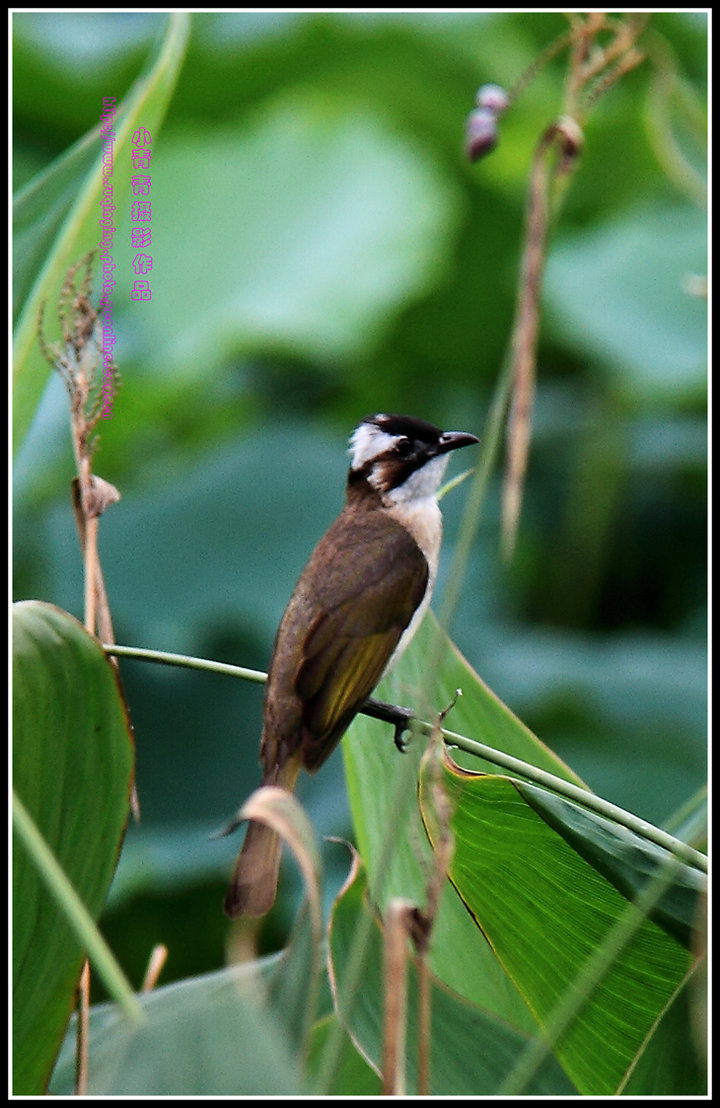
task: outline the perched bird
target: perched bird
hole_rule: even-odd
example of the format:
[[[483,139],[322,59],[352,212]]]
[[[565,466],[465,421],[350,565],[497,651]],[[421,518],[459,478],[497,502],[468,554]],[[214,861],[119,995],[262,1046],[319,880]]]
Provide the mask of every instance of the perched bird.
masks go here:
[[[277,632],[265,692],[260,759],[263,769],[263,784],[293,790],[300,768],[314,773],[328,757],[381,678],[407,646],[429,604],[437,572],[442,533],[442,518],[436,495],[447,466],[449,452],[479,441],[472,433],[444,431],[429,423],[409,416],[378,414],[364,418],[352,435],[345,507],[316,547],[298,581]],[[230,917],[264,915],[275,902],[282,845],[276,833],[260,822],[250,821],[223,906]]]

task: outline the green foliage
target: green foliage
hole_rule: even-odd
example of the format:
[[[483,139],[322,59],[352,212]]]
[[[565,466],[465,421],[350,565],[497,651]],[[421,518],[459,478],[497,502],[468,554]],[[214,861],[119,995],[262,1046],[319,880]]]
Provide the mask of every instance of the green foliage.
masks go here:
[[[452,824],[455,835],[455,852],[450,873],[454,883],[497,956],[525,998],[541,1026],[547,1029],[557,1006],[567,1002],[574,989],[580,989],[579,1016],[553,1045],[558,1057],[581,1092],[594,1095],[615,1093],[645,1040],[690,966],[686,952],[660,929],[641,919],[630,942],[614,950],[612,963],[598,984],[592,979],[586,985],[583,976],[627,908],[627,901],[528,806],[517,803],[523,792],[512,781],[490,776],[467,781],[457,774],[448,791],[456,806]]]
[[[16,838],[13,861],[13,933],[14,1093],[26,1095],[43,1093],[69,1017],[88,936],[78,932],[71,892],[75,892],[91,917],[99,918],[111,882],[129,808],[129,795],[133,766],[133,750],[125,709],[112,668],[99,646],[72,617],[50,605],[29,601],[15,606],[13,624],[13,778],[17,797],[52,856],[46,865],[37,843],[25,836]],[[72,890],[50,883],[54,869],[69,880]]]
[[[432,982],[431,1002],[432,1028],[430,1068],[432,1096],[472,1096],[493,1095],[528,1045],[529,1037],[488,1011],[454,994],[436,980]],[[383,1052],[383,958],[382,931],[376,919],[363,919],[368,912],[366,874],[359,873],[344,891],[335,906],[330,925],[330,956],[333,975],[338,983],[337,1003],[340,1015],[362,1053],[380,1069]],[[413,963],[410,970],[407,1040],[407,1095],[417,1095],[418,1035],[419,1012],[417,970]],[[551,1060],[524,1090],[529,1096],[571,1095],[575,1090],[558,1065]],[[348,988],[349,972],[358,936],[365,922],[369,935],[363,944],[363,969],[361,981],[355,981],[355,990]]]
[[[109,1006],[98,1006],[92,1013],[90,1033],[93,1042],[88,1088],[89,1095],[144,1096],[150,1088],[154,1095],[181,1096],[296,1095],[304,1091],[297,1064],[276,1024],[276,1014],[264,1007],[258,966],[253,966],[245,973],[227,969],[213,975],[190,979],[156,990],[140,999],[146,1019],[140,1027],[132,1027]],[[72,1034],[59,1061],[50,1090],[56,1095],[72,1095],[74,1075]]]
[[[392,897],[406,897],[424,907],[432,857],[423,840],[421,816],[435,844],[442,829],[433,792],[438,783],[450,801],[455,848],[449,872],[458,895],[444,893],[434,928],[430,963],[437,976],[503,1026],[537,1035],[524,1004],[547,1035],[553,1032],[558,1007],[580,990],[574,1017],[551,1044],[573,1084],[585,1095],[608,1095],[619,1090],[646,1049],[662,1053],[663,1041],[648,1045],[647,1037],[683,983],[692,961],[675,936],[694,934],[706,881],[701,871],[675,863],[671,855],[624,828],[521,780],[497,775],[497,768],[461,750],[452,752],[468,770],[449,760],[439,778],[431,760],[421,769],[419,807],[415,802],[415,780],[424,745],[416,734],[401,773],[393,765],[393,751],[373,721],[361,718],[352,726],[344,745],[349,793],[359,847],[368,867],[372,902],[386,905]],[[432,687],[436,713],[449,703],[454,688],[463,692],[444,725],[574,782],[573,776],[483,684],[428,619],[395,670],[380,687],[379,695],[392,701],[417,703]],[[608,962],[598,971],[594,960],[630,910],[630,902],[643,897],[659,870],[664,882],[637,918],[633,930],[609,948]],[[523,1052],[519,1044],[505,1072],[511,1072]],[[677,1087],[676,1092],[697,1091],[695,1073],[690,1087]],[[654,913],[659,927],[643,916]],[[449,1096],[448,1086],[434,1089]],[[525,1083],[522,1092],[538,1091]]]
[[[140,13],[23,13],[13,19],[16,347],[15,590],[81,612],[83,587],[67,487],[72,473],[65,393],[40,356],[33,327],[41,298],[51,327],[63,273],[99,238],[97,129],[103,96],[122,102],[114,183],[119,197],[132,172],[125,140],[137,125],[152,131],[152,301],[133,303],[128,196],[118,207],[115,326],[122,385],[101,434],[95,469],[120,488],[123,498],[100,521],[100,552],[119,641],[217,657],[264,669],[283,606],[308,553],[342,502],[344,440],[362,414],[402,410],[480,433],[512,325],[528,168],[539,136],[561,107],[565,60],[555,57],[503,118],[498,150],[471,168],[462,157],[462,126],[479,83],[511,84],[567,24],[559,13],[220,12],[171,17]],[[535,763],[656,823],[665,822],[702,788],[706,775],[706,552],[705,303],[697,294],[706,266],[702,179],[707,47],[703,13],[656,13],[644,38],[648,59],[597,101],[586,127],[584,152],[553,230],[544,287],[533,442],[516,558],[510,568],[499,564],[494,478],[463,579],[451,632],[472,668],[421,640],[385,693],[433,718],[464,687],[447,726]],[[270,1006],[265,1017],[225,972],[219,906],[237,842],[209,840],[256,784],[261,691],[218,677],[127,663],[121,665],[136,736],[142,826],[131,827],[101,928],[136,985],[155,940],[169,946],[168,984],[143,1001],[148,1026],[132,1029],[116,1010],[95,1005],[91,1020],[91,1089],[97,1092],[297,1094],[303,1070],[327,1093],[377,1095],[377,1033],[339,1021],[324,975],[324,1001],[305,1060]],[[449,884],[435,922],[431,963],[442,1012],[470,1052],[489,1095],[505,1080],[482,1050],[501,1041],[526,1087],[596,1089],[579,1020],[574,1051],[534,1057],[554,1001],[532,1001],[512,956],[500,961]],[[345,834],[360,845],[373,899],[425,896],[430,852],[414,800],[421,743],[400,759],[381,724],[359,719],[344,742],[352,815],[347,806],[339,755],[299,789],[318,833]],[[618,910],[646,886],[636,842],[600,833],[601,823],[489,777],[478,790],[512,790],[535,845],[549,843],[551,868],[561,855]],[[667,1005],[647,982],[630,986],[633,1011],[659,1020],[624,1087],[626,1093],[658,1096],[703,1090],[702,1060],[687,1029],[701,1023],[703,985],[697,969]],[[554,950],[553,900],[532,857],[513,855],[514,824],[499,843],[514,874],[508,897],[533,949]],[[662,997],[687,953],[673,935],[701,943],[679,878],[655,905],[642,933],[674,954]],[[295,948],[287,937],[300,882],[288,867],[277,908],[262,927],[260,949]],[[453,577],[467,483],[443,500],[446,530],[437,601]],[[479,835],[459,827],[458,857],[476,855],[488,883],[499,881],[485,848],[505,823],[490,821]],[[334,921],[363,921],[368,949],[380,942],[379,923],[357,904],[360,877],[335,908]],[[348,867],[343,849],[325,846],[326,910]],[[450,1047],[432,1065],[446,1093],[465,1079]],[[50,1065],[71,1004],[68,992],[43,1050]],[[50,1088],[72,1090],[71,1035]],[[602,1037],[627,1015],[631,1007],[601,1008],[594,1027]],[[525,877],[547,910],[548,928],[522,906]],[[629,1063],[626,1053],[601,1077],[607,1090]],[[453,752],[463,768],[498,771],[465,752]],[[378,1020],[375,980],[361,1017]],[[302,977],[285,979],[296,1010]],[[475,670],[525,724],[478,682]]]
[[[546,291],[562,332],[571,333],[579,349],[609,368],[610,380],[628,405],[638,409],[647,403],[664,403],[704,397],[706,382],[705,306],[701,299],[687,295],[678,297],[678,280],[688,282],[706,268],[706,229],[704,213],[688,208],[681,213],[676,208],[653,204],[631,209],[593,233],[568,237],[553,255],[548,268]],[[588,275],[581,287],[576,280],[581,271]]]

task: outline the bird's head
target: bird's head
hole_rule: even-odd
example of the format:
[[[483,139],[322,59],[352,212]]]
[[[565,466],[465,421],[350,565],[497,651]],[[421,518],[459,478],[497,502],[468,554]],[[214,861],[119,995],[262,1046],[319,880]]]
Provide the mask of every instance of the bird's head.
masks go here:
[[[469,433],[457,431],[443,431],[430,423],[410,416],[375,414],[364,418],[352,435],[349,449],[351,460],[349,479],[351,483],[365,479],[381,496],[385,504],[413,501],[435,496],[443,478],[450,451],[479,442],[477,437]]]

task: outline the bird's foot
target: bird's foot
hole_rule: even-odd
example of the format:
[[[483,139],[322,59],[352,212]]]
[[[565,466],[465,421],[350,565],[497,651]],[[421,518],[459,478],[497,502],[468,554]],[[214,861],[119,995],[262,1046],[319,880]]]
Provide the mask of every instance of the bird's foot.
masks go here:
[[[398,750],[404,753],[407,745],[404,735],[409,728],[411,722],[415,717],[415,713],[410,709],[369,698],[361,708],[362,713],[391,724],[394,728],[394,742]]]

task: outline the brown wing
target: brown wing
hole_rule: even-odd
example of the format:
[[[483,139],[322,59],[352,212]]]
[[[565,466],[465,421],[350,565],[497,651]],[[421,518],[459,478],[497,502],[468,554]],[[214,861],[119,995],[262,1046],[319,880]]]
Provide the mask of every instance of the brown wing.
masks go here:
[[[279,658],[278,673],[271,673],[276,700],[282,697],[288,716],[289,694],[296,698],[298,727],[276,737],[274,745],[283,749],[283,761],[300,746],[304,767],[313,772],[325,760],[380,679],[404,631],[426,591],[428,574],[427,560],[404,528],[377,513],[367,512],[357,518],[341,516],[318,545],[296,589],[278,633],[274,659]],[[294,641],[297,645],[293,654],[297,660],[290,671],[280,664],[284,646],[291,648]]]

